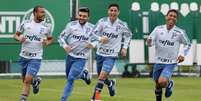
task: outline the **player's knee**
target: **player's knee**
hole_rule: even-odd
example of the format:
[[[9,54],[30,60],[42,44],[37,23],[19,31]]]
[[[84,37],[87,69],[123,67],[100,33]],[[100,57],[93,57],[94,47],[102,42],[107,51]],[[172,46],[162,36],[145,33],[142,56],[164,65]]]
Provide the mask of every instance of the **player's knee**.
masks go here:
[[[167,86],[168,82],[167,78],[163,77],[160,77],[158,81],[158,85],[159,83],[160,87],[165,88]]]
[[[104,80],[107,78],[107,74],[103,72],[101,72],[99,76],[99,79]]]
[[[68,77],[68,81],[74,81],[76,79],[74,77],[70,76]]]
[[[163,88],[165,88],[167,85],[167,81],[166,80],[162,80],[158,82],[159,86]]]
[[[32,80],[28,79],[25,79],[24,82],[24,84],[28,85],[32,83]]]

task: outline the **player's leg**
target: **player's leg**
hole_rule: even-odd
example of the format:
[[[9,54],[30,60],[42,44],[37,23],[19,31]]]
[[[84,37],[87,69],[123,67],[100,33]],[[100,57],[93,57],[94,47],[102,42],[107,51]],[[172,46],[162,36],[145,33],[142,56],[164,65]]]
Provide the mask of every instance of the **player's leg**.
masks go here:
[[[108,58],[106,58],[103,64],[104,64],[103,69],[104,71],[108,71],[109,74],[111,72],[113,67],[116,60],[116,58],[110,57]],[[110,96],[114,96],[115,94],[116,80],[115,79],[111,80],[107,79],[109,78],[107,77],[104,82],[108,87],[108,89]]]
[[[165,97],[170,97],[172,94],[172,90],[174,83],[173,85],[173,80],[171,80],[171,78],[174,68],[176,65],[177,64],[169,64],[165,65],[165,66],[163,70],[159,79],[159,83],[161,87],[166,88],[165,95]]]
[[[92,101],[101,101],[100,98],[100,94],[103,88],[104,84],[104,80],[107,78],[108,74],[107,72],[103,71],[101,71],[99,77],[98,76],[98,81],[95,87],[92,98]]]
[[[100,100],[100,94],[102,90],[104,85],[104,81],[107,79],[109,74],[112,70],[115,60],[115,58],[113,58],[105,59],[107,58],[106,56],[103,62],[103,65],[101,73],[100,73],[98,82],[95,88],[94,94],[92,98],[92,99],[99,100]],[[113,87],[111,86],[113,89],[110,89],[114,91],[115,89],[113,88],[115,88],[113,84]]]
[[[65,60],[65,64],[66,70],[65,68],[66,76],[67,81],[64,87],[64,91],[62,97],[61,96],[61,101],[65,101],[67,99],[66,94],[67,96],[67,86],[68,88],[67,84],[68,86],[67,82],[68,83],[68,79],[69,73],[71,69],[71,67],[73,63],[73,57],[72,57],[69,55],[67,55]]]
[[[162,66],[164,65],[160,64],[155,64],[153,68],[153,78],[155,82],[155,91],[156,101],[162,101],[162,86],[161,88],[158,82],[158,80],[163,69]]]
[[[104,60],[104,57],[97,55],[96,56],[96,64],[97,74],[99,75],[102,69]],[[106,78],[104,82],[106,85],[110,86],[112,81],[107,78]]]
[[[103,64],[104,58],[104,57],[96,54],[96,69],[98,76],[100,76]],[[92,98],[91,97],[91,101],[94,101],[95,99],[95,94],[100,92],[97,91],[96,93],[96,87],[95,87]],[[103,88],[104,84],[103,85],[101,84],[100,88],[102,88]],[[101,82],[100,81],[100,83],[101,83]],[[100,84],[99,83],[99,85],[100,85]],[[101,87],[101,86],[102,86],[103,87]]]
[[[39,87],[41,83],[42,78],[41,80],[41,78],[37,76],[37,74],[40,68],[41,63],[41,59],[33,59],[29,62],[32,62],[28,65],[31,67],[30,70],[27,70],[31,73],[28,73],[33,75],[32,84],[33,89],[33,93],[36,94],[39,92]]]
[[[26,58],[20,57],[20,59],[19,59],[19,64],[21,66],[22,83],[23,83],[23,85],[24,85],[25,77],[26,76],[27,66],[28,66],[28,59],[25,59]],[[27,98],[28,96],[28,94],[25,94],[22,92],[21,96],[20,96],[20,101],[26,101]],[[23,91],[25,91],[23,90]],[[23,87],[24,87],[24,86]],[[23,88],[24,89],[24,88]]]
[[[66,84],[64,89],[64,93],[62,98],[61,101],[66,101],[70,95],[73,89],[74,84],[74,80],[77,79],[81,78],[80,77],[80,75],[84,68],[86,61],[85,59],[73,58],[72,61],[73,59],[73,63],[72,63],[70,71],[68,75],[68,80]]]
[[[104,57],[96,54],[96,68],[98,76],[99,76],[102,69],[103,64],[104,60]]]
[[[27,65],[26,69],[27,67],[26,71],[27,69],[25,77],[23,84],[23,88],[22,95],[20,99],[20,100],[25,101],[26,101],[27,98],[29,94],[30,90],[30,86],[32,83],[33,77],[35,77],[36,76],[38,72],[40,67],[41,61],[40,59],[25,59],[25,58],[23,59],[27,61],[26,67]]]
[[[73,57],[72,57],[69,55],[67,55],[65,61],[65,66],[66,68],[65,69],[66,77],[67,79],[71,68],[71,66],[73,62]]]
[[[20,67],[21,65],[21,70],[22,82],[24,82],[27,69],[28,63],[28,59],[22,58],[24,57],[20,57],[19,62]]]

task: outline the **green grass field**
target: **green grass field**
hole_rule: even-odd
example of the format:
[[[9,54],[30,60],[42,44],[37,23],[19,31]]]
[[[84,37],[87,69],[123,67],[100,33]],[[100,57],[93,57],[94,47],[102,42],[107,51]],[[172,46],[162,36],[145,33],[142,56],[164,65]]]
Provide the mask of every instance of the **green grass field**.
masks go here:
[[[114,97],[109,97],[108,92],[106,86],[104,89],[101,96],[102,97],[102,101],[155,101],[154,93],[154,84],[151,78],[131,78],[127,79],[123,78],[117,78],[117,95]],[[162,101],[201,101],[201,78],[195,77],[176,77],[178,78],[173,78],[175,82],[175,85],[173,95],[168,99],[163,98],[165,99]],[[46,79],[44,78],[41,85],[40,93],[36,95],[35,95],[31,92],[29,97],[29,101],[59,101],[60,97],[62,94],[65,81],[65,79],[64,78],[60,79]],[[20,79],[0,79],[0,101],[19,101],[19,96],[21,92],[21,90],[22,84]],[[85,85],[83,81],[79,80],[76,81],[75,84],[73,92],[69,99],[69,101],[90,101],[90,98],[95,85],[96,81],[94,78],[90,86]]]

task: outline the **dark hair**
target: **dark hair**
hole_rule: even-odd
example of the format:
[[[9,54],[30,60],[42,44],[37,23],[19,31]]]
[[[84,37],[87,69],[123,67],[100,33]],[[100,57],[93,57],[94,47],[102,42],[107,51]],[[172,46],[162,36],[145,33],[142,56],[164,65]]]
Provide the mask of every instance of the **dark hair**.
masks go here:
[[[174,9],[170,9],[167,13],[166,16],[171,12],[173,12],[177,14],[178,16],[178,11]]]
[[[32,12],[33,12],[33,15],[36,11],[37,13],[38,8],[44,8],[44,7],[40,5],[36,5],[38,6],[35,6]]]
[[[79,10],[79,12],[87,12],[88,13],[88,17],[90,12],[90,11],[88,7],[80,7]]]
[[[110,4],[108,7],[109,10],[111,7],[117,7],[118,10],[120,10],[120,9],[118,4],[112,3],[114,4]]]

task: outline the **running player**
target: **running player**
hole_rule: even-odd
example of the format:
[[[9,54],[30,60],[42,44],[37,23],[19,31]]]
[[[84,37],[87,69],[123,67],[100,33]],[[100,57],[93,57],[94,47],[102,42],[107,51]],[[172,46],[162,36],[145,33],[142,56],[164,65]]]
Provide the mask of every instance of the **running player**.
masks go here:
[[[184,56],[187,55],[188,52],[190,48],[191,44],[184,30],[183,30],[175,25],[177,20],[178,15],[178,11],[173,9],[169,10],[165,18],[166,18],[166,24],[155,27],[155,28],[149,36],[147,40],[147,42],[148,46],[152,46],[155,45],[155,63],[153,71],[153,78],[156,84],[155,89],[156,101],[162,101],[162,88],[166,88],[165,93],[165,97],[170,97],[172,94],[173,80],[171,80],[171,78],[174,68],[178,65],[176,64],[184,61]],[[181,54],[177,54],[179,53],[180,44],[184,44],[185,46],[183,51]]]
[[[41,78],[36,76],[40,68],[42,56],[43,54],[43,46],[46,46],[52,43],[53,42],[53,38],[51,32],[51,25],[44,22],[45,15],[45,11],[43,6],[36,6],[33,10],[34,19],[23,21],[19,28],[18,28],[16,33],[14,34],[14,38],[22,44],[19,63],[21,65],[22,69],[22,73],[23,89],[22,94],[20,98],[20,101],[27,101],[27,98],[29,94],[30,89],[30,85],[32,85],[34,94],[37,94],[39,90],[39,85],[41,81]]]
[[[98,39],[100,39],[97,45],[96,59],[97,65],[98,81],[95,88],[91,101],[100,101],[100,94],[103,88],[103,87],[105,83],[108,87],[109,92],[110,96],[114,96],[115,94],[115,84],[116,84],[115,80],[109,80],[108,77],[113,68],[115,62],[118,56],[119,51],[121,50],[121,54],[124,59],[127,53],[127,49],[129,45],[131,37],[132,34],[127,26],[127,24],[118,18],[118,16],[120,12],[119,5],[117,4],[110,4],[108,8],[108,17],[101,18],[97,23],[92,33],[94,34],[92,35],[99,37]],[[123,46],[122,44],[122,40],[124,40],[123,42]]]

